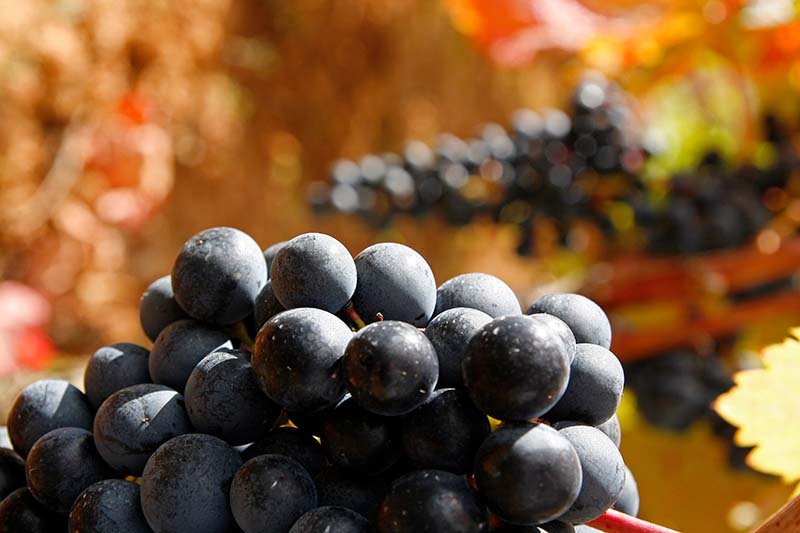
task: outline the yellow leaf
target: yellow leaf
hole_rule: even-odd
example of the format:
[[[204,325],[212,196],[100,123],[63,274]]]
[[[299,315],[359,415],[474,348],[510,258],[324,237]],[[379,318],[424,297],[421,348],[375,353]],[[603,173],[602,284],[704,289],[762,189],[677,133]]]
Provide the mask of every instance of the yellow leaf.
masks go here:
[[[734,376],[735,386],[716,400],[714,408],[724,419],[738,428],[735,438],[736,443],[741,446],[755,446],[754,450],[747,456],[747,463],[756,470],[781,476],[786,482],[800,481],[800,340],[800,327],[790,330],[792,336],[781,343],[766,347],[762,353],[763,368],[741,371]]]

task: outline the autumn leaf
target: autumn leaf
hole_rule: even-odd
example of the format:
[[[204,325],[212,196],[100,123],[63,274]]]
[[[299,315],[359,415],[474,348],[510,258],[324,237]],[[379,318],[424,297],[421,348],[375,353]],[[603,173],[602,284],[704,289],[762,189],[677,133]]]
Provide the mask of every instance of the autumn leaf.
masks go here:
[[[761,355],[764,367],[738,372],[734,377],[736,385],[717,399],[713,407],[724,419],[738,428],[734,441],[740,446],[755,447],[747,457],[747,464],[759,471],[780,476],[787,482],[794,482],[800,479],[800,328],[795,328],[790,331],[791,336],[780,343],[764,348]]]

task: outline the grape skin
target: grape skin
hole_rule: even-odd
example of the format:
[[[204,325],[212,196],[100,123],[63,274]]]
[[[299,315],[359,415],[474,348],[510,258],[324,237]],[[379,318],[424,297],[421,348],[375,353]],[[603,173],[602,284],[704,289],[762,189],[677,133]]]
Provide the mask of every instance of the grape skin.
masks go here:
[[[317,497],[315,485],[308,473],[297,461],[283,455],[261,455],[248,461],[237,471],[230,488],[231,509],[237,523],[245,533],[268,533],[289,530],[300,517],[317,506]]]
[[[274,402],[290,410],[303,411],[312,411],[332,406],[342,398],[345,392],[344,378],[339,368],[345,349],[353,334],[347,325],[334,315],[323,310],[312,308],[296,308],[278,314],[266,323],[257,336],[253,354],[253,366],[262,389]]]
[[[26,475],[30,492],[50,510],[61,513],[69,512],[75,500],[82,491],[94,483],[114,476],[114,472],[104,461],[96,449],[92,434],[88,431],[78,428],[59,428],[45,434],[32,447],[26,463]]]
[[[575,357],[570,368],[570,379],[566,390],[559,401],[545,416],[549,421],[572,420],[595,426],[602,424],[613,416],[621,400],[624,386],[624,374],[622,366],[616,356],[607,349],[591,344],[578,344]]]
[[[110,479],[95,483],[84,490],[78,497],[73,505],[69,514],[69,533],[89,532],[94,533],[147,533],[151,532],[141,509],[139,487],[136,483],[119,479]]]
[[[578,497],[569,509],[559,517],[559,520],[576,524],[590,521],[598,517],[614,504],[622,491],[625,481],[625,466],[619,451],[611,440],[598,429],[588,426],[571,426],[558,432],[571,443],[580,459],[583,480]]]
[[[476,454],[475,463],[475,478],[478,489],[491,510],[510,523],[524,525],[542,523],[559,518],[575,501],[581,489],[583,479],[579,457],[571,443],[551,427],[541,424],[513,424],[499,428],[485,440]]]
[[[256,296],[267,279],[267,267],[260,247],[249,235],[237,229],[226,227],[218,227],[205,230],[193,236],[184,244],[175,261],[171,275],[171,281],[176,301],[193,318],[214,325],[229,325],[243,319],[251,313]]]
[[[449,309],[460,307],[465,307],[479,310],[494,318],[505,315],[521,313],[519,301],[511,288],[498,278],[485,273],[468,273],[457,276],[446,281],[437,289],[435,310],[433,317]]]
[[[279,427],[268,433],[245,450],[242,454],[243,460],[247,461],[260,455],[273,454],[283,455],[294,459],[306,469],[312,477],[317,475],[325,465],[325,458],[320,443],[310,434],[300,429],[289,427]]]
[[[95,410],[113,393],[126,387],[151,381],[148,367],[149,351],[142,347],[132,343],[115,343],[98,349],[92,356],[86,367],[84,375],[84,386],[88,400]]]
[[[425,334],[431,342],[436,352],[439,364],[439,376],[437,382],[438,388],[457,387],[463,387],[462,364],[469,342],[482,326],[491,321],[492,317],[479,310],[461,307],[445,310],[432,319],[425,330]]]
[[[142,509],[148,524],[155,531],[201,531],[205,533],[225,533],[235,525],[229,504],[229,490],[234,476],[242,462],[238,452],[219,438],[201,434],[188,434],[173,438],[158,448],[148,460],[141,477],[140,494]]]
[[[26,485],[25,461],[15,452],[11,449],[5,448],[0,448],[0,501],[14,491]]]
[[[262,392],[255,374],[245,352],[234,350],[213,352],[200,361],[188,379],[185,391],[185,399],[186,411],[193,425],[198,431],[219,437],[233,445],[240,445],[252,442],[267,433],[281,413],[281,408],[275,404]]]
[[[330,312],[337,312],[347,304],[356,289],[356,267],[352,257],[346,248],[337,240],[327,235],[318,233],[307,233],[296,237],[287,242],[274,258],[272,265],[271,278],[272,288],[277,299],[287,309],[302,307],[314,307]]]
[[[438,358],[432,345],[425,335],[409,324],[396,321],[383,321],[368,325],[356,333],[346,347],[343,366],[347,388],[359,405],[370,412],[386,416],[398,416],[409,412],[429,399],[435,387],[439,371]]]
[[[150,341],[154,342],[161,331],[170,324],[178,320],[189,318],[188,314],[180,307],[174,297],[171,281],[171,276],[168,274],[152,282],[143,293],[140,301],[139,312],[140,322],[142,329]]]
[[[526,420],[543,415],[558,401],[566,389],[569,376],[568,353],[561,338],[551,328],[524,315],[507,315],[493,320],[482,327],[470,342],[462,366],[465,385],[476,405],[490,416],[503,420]]]
[[[476,451],[491,431],[487,417],[474,405],[465,391],[456,389],[441,389],[436,391],[430,400],[405,416],[402,422],[402,439],[405,455],[416,468],[445,470],[460,474],[470,473]]]
[[[545,295],[533,302],[526,312],[526,314],[544,313],[552,315],[560,319],[569,326],[575,337],[577,343],[591,343],[609,349],[611,344],[611,327],[607,316],[600,306],[593,301],[582,295],[567,293]]]
[[[208,354],[220,348],[232,348],[231,340],[226,334],[209,326],[194,320],[181,320],[167,326],[159,335],[154,344],[150,354],[149,363],[149,371],[154,383],[168,386],[182,393],[190,374],[198,363]]]
[[[38,439],[49,431],[62,427],[74,427],[90,430],[92,426],[93,416],[91,407],[85,395],[78,389],[65,380],[39,380],[25,387],[16,398],[9,412],[7,423],[8,433],[15,450],[24,458]]]
[[[11,533],[49,533],[66,530],[67,525],[65,519],[66,515],[50,511],[32,495],[28,487],[24,487],[16,490],[0,502],[0,531]]]
[[[352,299],[355,309],[365,321],[370,322],[374,320],[377,314],[381,313],[386,320],[396,320],[410,323],[423,328],[429,321],[436,305],[437,292],[435,279],[430,267],[423,257],[413,249],[397,243],[379,243],[365,249],[355,257],[357,272],[357,284]]]
[[[102,404],[96,415],[93,428],[96,446],[100,454],[109,465],[123,473],[140,476],[149,457],[162,444],[176,436],[193,432],[193,427],[185,409],[183,396],[168,387],[154,384],[140,384],[123,389],[112,395]]]

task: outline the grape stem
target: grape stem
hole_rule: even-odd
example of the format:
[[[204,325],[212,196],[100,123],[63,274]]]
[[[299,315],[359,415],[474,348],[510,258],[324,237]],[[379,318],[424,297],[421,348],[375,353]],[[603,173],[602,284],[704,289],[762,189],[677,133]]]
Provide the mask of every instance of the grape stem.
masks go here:
[[[586,524],[605,533],[679,533],[674,530],[636,518],[612,509],[610,509],[596,519]]]
[[[345,313],[352,322],[356,325],[357,329],[362,329],[367,325],[355,309],[351,301],[345,306],[344,311]]]

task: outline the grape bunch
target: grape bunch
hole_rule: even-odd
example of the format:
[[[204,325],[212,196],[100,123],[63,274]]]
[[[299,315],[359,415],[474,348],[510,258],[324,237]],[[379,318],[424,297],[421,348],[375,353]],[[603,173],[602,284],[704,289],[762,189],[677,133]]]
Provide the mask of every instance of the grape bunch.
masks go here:
[[[373,226],[387,226],[399,215],[421,216],[436,213],[453,225],[466,225],[480,215],[519,228],[518,254],[531,255],[537,251],[538,226],[548,227],[557,244],[571,246],[591,227],[611,245],[636,246],[653,254],[687,254],[738,246],[751,240],[783,205],[792,172],[798,168],[798,158],[787,131],[772,114],[764,117],[765,152],[774,155],[766,165],[728,168],[718,152],[709,152],[695,170],[667,177],[663,194],[655,190],[640,172],[650,153],[638,141],[637,130],[629,98],[617,85],[599,76],[585,78],[575,89],[568,113],[552,109],[537,112],[526,108],[513,113],[508,130],[499,124],[482,125],[475,137],[463,139],[451,134],[440,135],[433,149],[418,140],[409,142],[402,153],[368,154],[357,161],[342,159],[332,165],[330,180],[311,183],[308,193],[311,206],[320,213],[333,211],[360,216]]]
[[[141,298],[141,328],[154,343],[150,349],[131,343],[117,343],[97,349],[86,367],[83,391],[62,380],[44,380],[29,385],[17,397],[6,422],[13,449],[1,449],[0,530],[14,532],[290,532],[569,532],[613,508],[635,516],[640,502],[636,482],[619,453],[620,427],[615,414],[624,389],[623,367],[610,350],[611,329],[604,311],[590,299],[574,294],[551,294],[534,301],[524,313],[512,289],[496,277],[479,273],[463,274],[438,285],[425,258],[403,244],[383,243],[370,246],[354,257],[332,236],[309,232],[262,251],[253,238],[234,228],[210,228],[190,238],[179,252],[170,275],[154,281]]]

